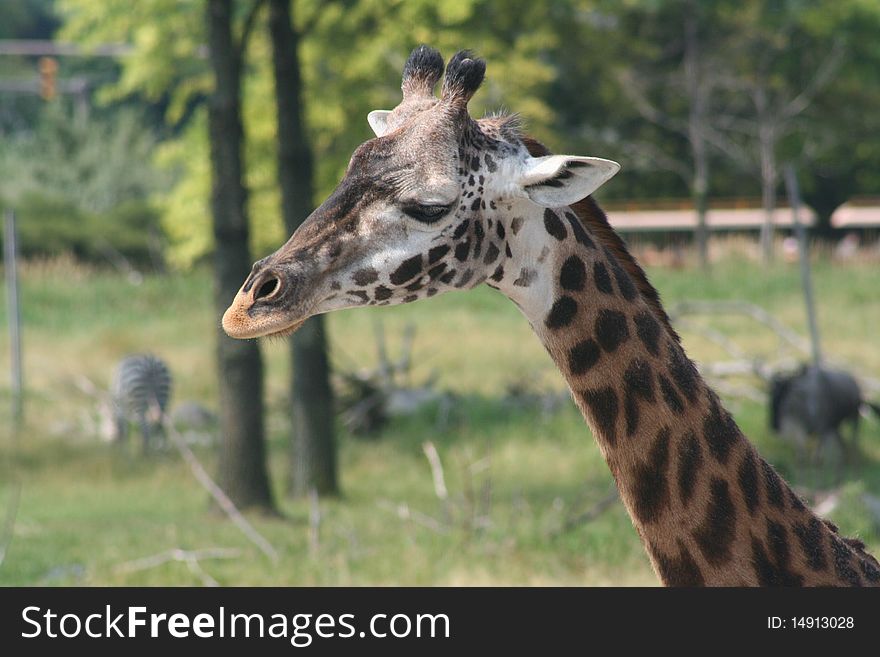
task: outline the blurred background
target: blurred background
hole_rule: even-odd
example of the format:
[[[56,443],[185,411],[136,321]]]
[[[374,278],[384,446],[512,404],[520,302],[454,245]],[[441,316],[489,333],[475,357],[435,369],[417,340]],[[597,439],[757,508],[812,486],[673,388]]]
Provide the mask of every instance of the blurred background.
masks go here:
[[[870,404],[880,402],[880,240],[880,5],[874,0],[560,0],[543,3],[509,0],[4,0],[0,5],[0,208],[4,221],[4,300],[0,318],[0,585],[643,585],[657,582],[603,460],[552,363],[512,303],[486,287],[404,307],[347,311],[309,322],[293,339],[238,343],[222,336],[218,320],[254,261],[274,250],[336,185],[355,147],[370,137],[366,113],[398,104],[401,67],[412,47],[425,42],[449,55],[468,47],[488,61],[487,79],[471,106],[472,115],[505,109],[522,114],[528,132],[557,152],[613,158],[624,167],[598,198],[649,273],[693,357],[760,451],[818,511],[880,552],[880,423]],[[800,198],[801,232],[790,202]]]

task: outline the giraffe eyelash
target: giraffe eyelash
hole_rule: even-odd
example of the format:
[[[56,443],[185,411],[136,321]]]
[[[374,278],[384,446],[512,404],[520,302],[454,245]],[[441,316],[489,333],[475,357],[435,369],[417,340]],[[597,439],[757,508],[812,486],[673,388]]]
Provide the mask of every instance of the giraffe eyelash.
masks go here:
[[[413,204],[402,207],[404,213],[416,220],[427,224],[431,224],[435,223],[447,215],[451,209],[453,205],[433,205]]]

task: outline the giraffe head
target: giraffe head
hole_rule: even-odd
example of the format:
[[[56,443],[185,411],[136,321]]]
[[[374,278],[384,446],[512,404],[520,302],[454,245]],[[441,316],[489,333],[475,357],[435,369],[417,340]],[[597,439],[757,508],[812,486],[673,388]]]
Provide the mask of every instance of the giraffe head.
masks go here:
[[[552,155],[532,158],[519,135],[515,117],[491,117],[474,121],[466,106],[484,78],[485,63],[463,50],[449,60],[439,99],[433,92],[443,73],[443,61],[438,51],[422,46],[412,52],[402,73],[402,102],[392,111],[372,111],[367,119],[376,136],[356,149],[341,182],[327,200],[310,215],[282,248],[257,262],[223,318],[223,328],[232,337],[245,338],[292,333],[310,316],[355,306],[406,303],[456,289],[469,288],[488,280],[501,281],[504,259],[513,256],[505,238],[517,216],[534,214],[522,206],[564,207],[589,195],[619,170],[618,164],[598,158]]]

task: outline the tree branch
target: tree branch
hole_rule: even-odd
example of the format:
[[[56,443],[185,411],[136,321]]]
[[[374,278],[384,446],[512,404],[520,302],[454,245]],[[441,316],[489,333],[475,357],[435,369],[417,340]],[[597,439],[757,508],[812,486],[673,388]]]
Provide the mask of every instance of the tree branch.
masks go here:
[[[688,138],[687,125],[673,119],[659,109],[651,102],[630,70],[622,70],[615,73],[621,91],[632,103],[637,112],[646,120],[659,126]]]
[[[254,543],[273,563],[279,562],[279,555],[275,548],[252,526],[226,494],[213,480],[177,431],[167,415],[160,411],[164,427],[172,442],[186,462],[199,483],[205,488],[220,507],[249,540]]]
[[[244,56],[250,36],[260,10],[265,3],[265,0],[254,0],[252,5],[247,15],[246,15],[237,47],[236,54],[239,62],[243,61]]]
[[[836,39],[828,55],[818,68],[815,74],[803,91],[785,105],[780,113],[787,119],[795,117],[807,109],[812,101],[825,85],[830,82],[842,62],[845,52],[845,48],[840,40]]]

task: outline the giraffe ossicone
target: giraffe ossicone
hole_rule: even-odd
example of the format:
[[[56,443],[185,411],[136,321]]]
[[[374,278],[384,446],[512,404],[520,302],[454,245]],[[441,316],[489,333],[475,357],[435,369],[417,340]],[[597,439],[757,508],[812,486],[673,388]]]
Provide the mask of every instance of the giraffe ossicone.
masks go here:
[[[687,357],[656,292],[590,195],[617,172],[619,164],[599,158],[556,155],[522,133],[516,117],[496,116],[473,120],[466,105],[484,79],[485,63],[465,50],[450,58],[439,98],[433,92],[445,70],[438,51],[422,46],[411,53],[402,75],[403,100],[394,110],[372,112],[367,120],[377,136],[356,149],[341,183],[278,251],[256,263],[223,318],[223,327],[232,338],[290,334],[311,316],[344,308],[405,303],[485,283],[507,295],[521,310],[564,376],[602,451],[659,578],[668,585],[880,585],[880,566],[859,540],[840,538],[835,527],[814,515],[753,447]]]

